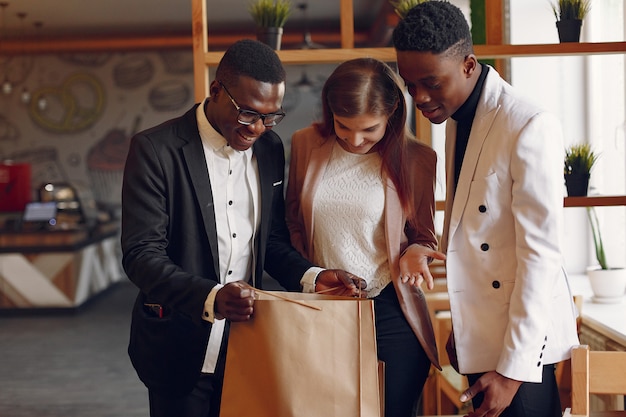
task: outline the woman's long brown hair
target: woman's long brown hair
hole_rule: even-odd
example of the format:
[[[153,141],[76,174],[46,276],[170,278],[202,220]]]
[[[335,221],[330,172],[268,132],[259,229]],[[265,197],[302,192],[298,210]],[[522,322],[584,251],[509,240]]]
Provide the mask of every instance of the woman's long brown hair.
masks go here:
[[[385,134],[376,147],[382,159],[382,170],[392,181],[396,188],[401,204],[409,222],[414,223],[415,211],[413,204],[413,190],[408,170],[407,157],[408,142],[416,140],[406,126],[407,108],[401,81],[399,77],[390,66],[383,62],[372,58],[358,58],[341,63],[329,77],[325,83],[322,92],[322,120],[314,124],[321,135],[329,140],[335,138],[334,115],[350,118],[365,114],[380,116],[389,116]]]

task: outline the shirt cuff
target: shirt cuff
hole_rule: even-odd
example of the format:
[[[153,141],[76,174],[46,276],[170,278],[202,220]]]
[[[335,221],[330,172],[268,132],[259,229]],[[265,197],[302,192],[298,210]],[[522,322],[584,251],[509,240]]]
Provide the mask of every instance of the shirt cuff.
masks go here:
[[[217,314],[216,314],[214,309],[215,303],[215,299],[217,292],[225,285],[218,284],[212,288],[205,301],[202,319],[211,323],[212,323],[216,320],[220,320],[224,318]]]
[[[300,282],[302,286],[302,293],[315,293],[315,288],[316,280],[319,273],[325,270],[324,268],[316,267],[310,267],[304,274]]]

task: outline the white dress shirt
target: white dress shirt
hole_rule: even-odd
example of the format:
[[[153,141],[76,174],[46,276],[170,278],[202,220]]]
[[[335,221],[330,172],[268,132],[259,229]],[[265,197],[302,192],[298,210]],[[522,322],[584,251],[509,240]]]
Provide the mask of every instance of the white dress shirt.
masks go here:
[[[212,323],[211,331],[202,372],[213,374],[223,337],[225,323],[222,317],[216,316],[214,306],[216,294],[225,284],[241,280],[246,281],[251,277],[253,287],[257,277],[254,276],[256,263],[254,243],[260,220],[260,185],[257,162],[251,148],[244,151],[238,151],[231,148],[224,137],[215,130],[209,122],[204,111],[206,98],[196,110],[199,132],[202,142],[212,190],[218,243],[219,269],[220,283],[213,288],[206,299],[202,318]],[[314,289],[314,283],[318,273],[324,269],[317,267],[310,267],[303,276],[300,283],[308,282]]]
[[[203,145],[212,190],[218,242],[220,284],[213,288],[206,301],[204,319],[213,322],[202,372],[209,373],[214,372],[223,335],[225,322],[216,318],[214,312],[214,303],[217,292],[224,284],[241,280],[247,281],[254,273],[255,256],[253,244],[259,221],[259,201],[260,189],[256,159],[251,148],[244,151],[237,151],[230,147],[224,137],[217,132],[208,121],[204,112],[205,101],[197,109],[198,128]]]

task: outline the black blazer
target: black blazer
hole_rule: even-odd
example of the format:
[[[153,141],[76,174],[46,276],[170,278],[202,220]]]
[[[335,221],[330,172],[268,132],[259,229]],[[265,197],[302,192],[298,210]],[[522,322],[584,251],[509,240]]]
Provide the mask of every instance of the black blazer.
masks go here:
[[[122,234],[123,266],[129,278],[140,290],[133,309],[129,349],[130,358],[140,378],[149,389],[165,394],[180,395],[190,392],[200,375],[211,325],[201,318],[206,297],[219,280],[219,266],[215,217],[211,187],[220,187],[210,183],[196,117],[197,104],[183,116],[137,134],[132,139],[126,163],[122,192]],[[283,144],[276,133],[268,131],[254,143],[253,149],[258,165],[261,195],[261,220],[256,241],[256,286],[262,288],[261,278],[264,269],[289,290],[300,291],[300,277],[313,265],[300,256],[291,246],[285,220],[283,190],[285,158]],[[153,317],[142,307],[145,302],[162,304],[166,309],[164,318]]]

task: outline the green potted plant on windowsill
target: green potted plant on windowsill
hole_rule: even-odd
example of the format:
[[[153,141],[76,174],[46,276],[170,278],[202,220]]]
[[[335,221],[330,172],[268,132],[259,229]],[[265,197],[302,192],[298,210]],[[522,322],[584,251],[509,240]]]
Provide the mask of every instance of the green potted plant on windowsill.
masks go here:
[[[415,6],[429,0],[389,0],[389,2],[394,9],[395,13],[403,20],[409,10]]]
[[[560,42],[579,42],[582,23],[591,8],[590,0],[554,0],[551,6],[556,20],[556,24]]]
[[[257,39],[267,44],[276,50],[280,50],[283,31],[283,28],[291,12],[291,4],[290,0],[255,0],[249,4],[248,10],[254,21],[257,27]]]
[[[621,301],[626,291],[626,269],[623,267],[610,267],[608,263],[600,230],[600,225],[594,207],[587,207],[586,209],[592,232],[596,258],[598,265],[587,269],[587,273],[594,296],[594,301],[601,303],[615,303]]]
[[[592,149],[590,144],[586,143],[572,145],[566,149],[564,163],[564,178],[568,196],[586,196],[587,194],[590,175],[592,169],[597,160],[598,156]]]

